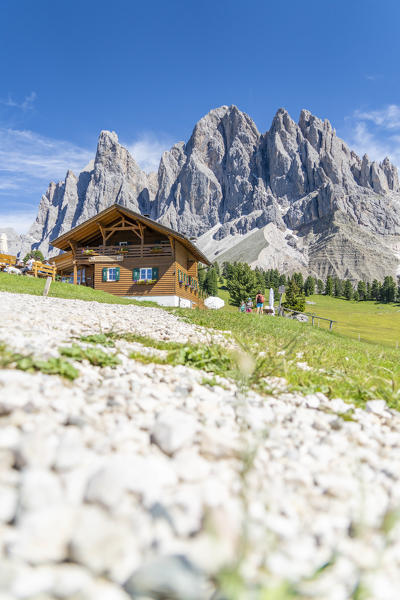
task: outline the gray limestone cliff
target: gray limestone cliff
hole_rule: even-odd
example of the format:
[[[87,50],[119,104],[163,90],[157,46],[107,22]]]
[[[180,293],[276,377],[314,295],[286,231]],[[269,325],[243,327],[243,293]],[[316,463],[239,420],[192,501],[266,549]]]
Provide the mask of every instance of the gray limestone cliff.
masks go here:
[[[386,157],[382,162],[370,161],[366,155],[360,158],[339,138],[329,122],[320,120],[304,109],[297,124],[284,109],[278,109],[268,132],[260,134],[251,118],[234,106],[223,106],[211,111],[197,123],[188,142],[177,143],[161,157],[158,173],[145,174],[126,149],[120,145],[116,133],[104,131],[100,134],[95,160],[77,176],[69,170],[63,182],[50,184],[40,203],[37,219],[24,240],[24,249],[32,246],[51,253],[51,240],[115,202],[144,213],[183,233],[200,238],[198,244],[214,259],[229,259],[235,246],[242,259],[263,267],[277,266],[289,270],[300,270],[322,276],[329,273],[354,279],[398,273],[400,262],[400,189],[397,170]]]

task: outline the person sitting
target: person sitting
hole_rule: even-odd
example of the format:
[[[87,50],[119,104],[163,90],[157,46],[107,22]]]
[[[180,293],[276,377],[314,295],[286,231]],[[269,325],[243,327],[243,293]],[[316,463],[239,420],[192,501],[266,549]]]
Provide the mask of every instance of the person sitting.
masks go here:
[[[243,313],[246,311],[246,305],[244,301],[242,301],[241,306],[240,304],[239,310],[242,314]]]
[[[246,313],[251,313],[253,308],[253,302],[251,298],[249,297],[246,303]]]
[[[35,259],[31,257],[32,258],[29,258],[24,267],[21,269],[21,273],[25,275],[28,272],[32,271],[35,261]]]
[[[256,302],[257,314],[262,314],[263,311],[264,297],[261,291],[258,291],[256,298]]]

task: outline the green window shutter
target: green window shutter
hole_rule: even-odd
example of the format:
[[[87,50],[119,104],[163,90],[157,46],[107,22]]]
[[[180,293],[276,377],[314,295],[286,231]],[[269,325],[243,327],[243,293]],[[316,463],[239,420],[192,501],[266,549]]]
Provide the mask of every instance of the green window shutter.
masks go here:
[[[152,270],[152,279],[154,280],[158,280],[159,276],[159,268],[157,267],[153,267]]]
[[[133,281],[138,281],[140,278],[140,270],[139,268],[135,268],[134,270],[133,268]]]
[[[102,281],[105,282],[107,281],[107,274],[108,270],[105,266],[102,270]]]
[[[115,281],[119,281],[120,277],[120,268],[118,267],[117,266],[115,270],[116,272],[116,276]]]

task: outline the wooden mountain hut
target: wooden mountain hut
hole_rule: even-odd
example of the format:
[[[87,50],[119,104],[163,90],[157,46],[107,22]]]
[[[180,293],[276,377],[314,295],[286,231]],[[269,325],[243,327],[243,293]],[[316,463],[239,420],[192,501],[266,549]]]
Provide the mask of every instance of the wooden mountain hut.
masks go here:
[[[51,242],[53,246],[64,252],[52,260],[57,268],[57,274],[62,281],[88,286],[120,296],[141,300],[147,299],[165,306],[204,307],[202,293],[199,288],[198,275],[198,262],[210,265],[209,261],[199,249],[185,236],[147,217],[119,205],[115,204]]]

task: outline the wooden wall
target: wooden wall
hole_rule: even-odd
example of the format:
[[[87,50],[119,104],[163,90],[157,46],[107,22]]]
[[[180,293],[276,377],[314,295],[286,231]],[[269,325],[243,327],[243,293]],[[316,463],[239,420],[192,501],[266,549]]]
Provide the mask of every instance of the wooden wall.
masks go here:
[[[85,267],[88,278],[87,284],[97,289],[105,291],[118,296],[150,296],[176,295],[192,301],[197,306],[203,307],[204,303],[197,293],[179,284],[178,275],[178,270],[183,271],[198,280],[198,263],[183,245],[174,240],[174,249],[173,256],[159,256],[140,258],[125,258],[121,261],[103,263],[97,262],[92,265],[80,265],[78,260],[78,268]],[[159,267],[159,280],[154,284],[138,284],[133,282],[133,269],[143,267]],[[102,282],[103,267],[120,267],[120,278],[118,282]],[[59,272],[65,270],[72,273],[72,253],[68,252],[57,260]]]
[[[203,306],[203,302],[201,298],[199,298],[199,292],[196,293],[183,285],[179,284],[178,274],[178,270],[184,271],[184,272],[198,280],[198,265],[197,261],[194,261],[193,257],[185,247],[175,240],[175,254],[176,264],[175,275],[176,295],[177,295],[183,298],[191,300],[199,306]]]
[[[112,294],[121,296],[134,295],[146,296],[175,295],[175,267],[172,256],[159,256],[149,258],[127,258],[120,262],[95,263],[95,289],[106,291]],[[158,267],[159,271],[159,280],[154,284],[138,284],[133,282],[133,269],[142,267]],[[116,282],[103,282],[102,277],[102,273],[103,267],[111,268],[116,267],[120,267],[120,280]]]

